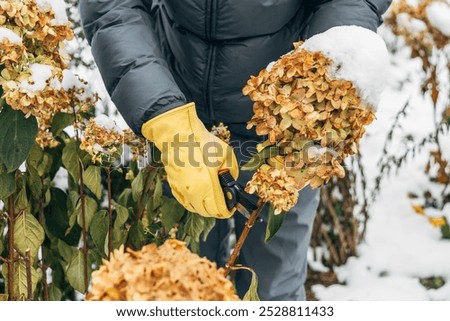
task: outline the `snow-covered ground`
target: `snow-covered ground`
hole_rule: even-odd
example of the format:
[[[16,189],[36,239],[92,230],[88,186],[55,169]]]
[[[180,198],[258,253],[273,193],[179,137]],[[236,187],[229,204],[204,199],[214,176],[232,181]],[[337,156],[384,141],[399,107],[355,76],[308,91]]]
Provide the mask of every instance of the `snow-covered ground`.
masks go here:
[[[335,269],[338,279],[343,285],[338,284],[327,287],[317,285],[312,288],[318,300],[450,300],[450,240],[442,240],[440,229],[429,224],[427,218],[414,212],[411,205],[421,201],[420,199],[412,200],[407,197],[407,192],[413,192],[421,196],[424,191],[441,191],[442,188],[430,182],[424,171],[428,159],[429,151],[436,147],[431,145],[420,152],[414,159],[410,159],[399,171],[383,181],[380,193],[370,210],[370,219],[368,223],[366,239],[358,248],[358,257],[350,258],[346,265]],[[424,99],[420,93],[421,65],[419,61],[408,59],[408,50],[401,50],[391,60],[390,76],[387,80],[387,86],[377,113],[377,120],[369,127],[366,135],[360,146],[363,157],[363,162],[369,185],[373,187],[375,178],[379,173],[379,163],[387,134],[391,128],[396,114],[411,97],[411,101],[407,116],[401,123],[402,127],[394,133],[394,139],[388,152],[400,155],[405,148],[405,137],[410,134],[417,142],[433,130],[434,124],[431,100]],[[446,284],[437,290],[427,290],[418,279],[437,276],[445,278]],[[441,142],[448,160],[450,149],[450,138],[448,134]],[[450,206],[447,205],[442,212],[450,221]],[[425,208],[425,213],[431,216],[431,209]],[[400,84],[409,78],[406,84]]]

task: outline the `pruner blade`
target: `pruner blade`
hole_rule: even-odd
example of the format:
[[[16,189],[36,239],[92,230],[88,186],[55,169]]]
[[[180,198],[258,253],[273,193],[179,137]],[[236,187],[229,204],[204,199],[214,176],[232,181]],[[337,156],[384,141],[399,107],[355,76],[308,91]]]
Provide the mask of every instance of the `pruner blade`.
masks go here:
[[[226,203],[228,210],[232,210],[234,208],[245,217],[248,219],[254,210],[255,211],[257,208],[257,198],[245,192],[242,186],[237,182],[233,178],[229,171],[224,171],[219,173],[219,179],[225,198]]]

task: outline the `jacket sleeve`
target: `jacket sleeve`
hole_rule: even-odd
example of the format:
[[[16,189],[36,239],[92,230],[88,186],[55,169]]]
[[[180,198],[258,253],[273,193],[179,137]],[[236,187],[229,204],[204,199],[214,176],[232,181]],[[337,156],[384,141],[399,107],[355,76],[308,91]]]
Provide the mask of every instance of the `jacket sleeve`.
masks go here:
[[[79,7],[83,29],[87,39],[92,48],[93,56],[101,74],[107,90],[125,120],[134,132],[141,135],[141,126],[148,120],[165,111],[186,104],[186,99],[178,87],[161,53],[149,13],[142,0],[79,0]]]
[[[320,4],[314,7],[312,15],[305,33],[304,34],[305,38],[309,38],[314,35],[325,31],[335,26],[350,25],[354,25],[366,28],[376,32],[377,27],[382,23],[382,15],[388,8],[392,0],[329,0],[327,1],[320,1]]]

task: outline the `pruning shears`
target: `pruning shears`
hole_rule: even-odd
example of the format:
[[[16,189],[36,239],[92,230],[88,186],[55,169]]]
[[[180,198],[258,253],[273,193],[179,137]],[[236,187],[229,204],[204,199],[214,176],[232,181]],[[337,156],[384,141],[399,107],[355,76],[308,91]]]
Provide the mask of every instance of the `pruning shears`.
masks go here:
[[[257,197],[252,195],[245,192],[243,187],[237,182],[233,178],[229,171],[224,171],[219,173],[219,180],[225,197],[226,205],[229,211],[235,208],[240,213],[248,219],[252,213],[257,209]]]

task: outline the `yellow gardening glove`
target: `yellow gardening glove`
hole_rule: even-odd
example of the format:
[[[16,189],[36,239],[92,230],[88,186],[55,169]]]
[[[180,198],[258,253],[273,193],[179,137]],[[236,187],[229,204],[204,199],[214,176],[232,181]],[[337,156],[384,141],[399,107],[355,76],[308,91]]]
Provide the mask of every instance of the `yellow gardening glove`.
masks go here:
[[[209,132],[197,116],[194,102],[189,104],[173,109],[146,122],[142,127],[142,134],[156,145],[161,152],[161,157],[165,167],[168,182],[174,196],[186,209],[206,217],[229,218],[234,212],[227,209],[223,193],[218,177],[219,171],[228,169],[233,177],[237,180],[238,172],[238,164],[232,148]]]

